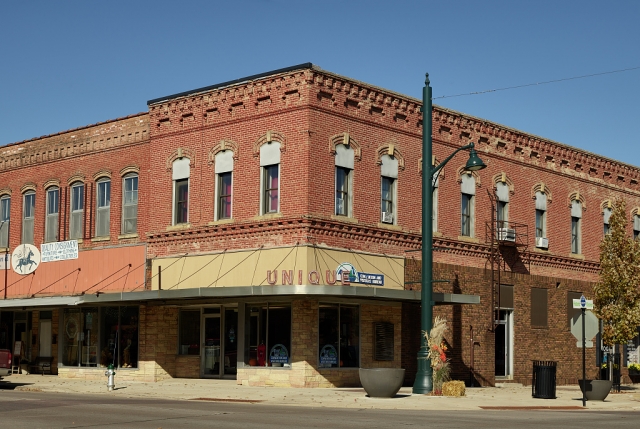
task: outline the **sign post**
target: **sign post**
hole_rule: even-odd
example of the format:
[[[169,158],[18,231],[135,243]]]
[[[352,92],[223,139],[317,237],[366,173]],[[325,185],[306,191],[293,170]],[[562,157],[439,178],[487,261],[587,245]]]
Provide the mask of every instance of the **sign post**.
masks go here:
[[[593,309],[593,300],[588,300],[587,301],[583,294],[580,299],[573,299],[573,308],[578,309],[576,308],[581,308],[581,326],[582,340],[581,344],[582,350],[582,399],[583,407],[587,406],[586,405],[586,354],[586,308]],[[577,336],[575,332],[572,327],[575,336]]]

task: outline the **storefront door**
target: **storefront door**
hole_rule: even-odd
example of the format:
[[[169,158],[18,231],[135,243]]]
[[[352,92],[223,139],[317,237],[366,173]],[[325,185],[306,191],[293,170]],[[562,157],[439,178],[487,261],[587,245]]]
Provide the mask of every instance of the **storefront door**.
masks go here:
[[[207,378],[220,377],[221,367],[221,340],[221,319],[220,314],[210,315],[204,314],[202,322],[203,326],[202,333],[201,348],[202,352],[201,357],[201,376]]]
[[[508,378],[512,376],[512,370],[513,366],[512,362],[513,350],[513,310],[499,310],[499,318],[496,322],[495,335],[495,377],[501,377]]]

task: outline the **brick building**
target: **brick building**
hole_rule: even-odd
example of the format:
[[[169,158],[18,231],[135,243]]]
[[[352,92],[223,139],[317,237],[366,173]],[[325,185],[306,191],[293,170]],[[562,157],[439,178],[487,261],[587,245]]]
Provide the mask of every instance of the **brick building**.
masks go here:
[[[23,358],[33,363],[50,355],[58,376],[100,378],[109,362],[119,367],[118,378],[155,380],[171,377],[228,377],[242,384],[288,386],[342,386],[359,384],[357,367],[405,367],[407,385],[414,379],[419,342],[421,217],[421,101],[305,64],[148,101],[148,112],[5,146],[0,156],[0,246],[11,254],[12,268],[6,271],[5,300],[0,300],[0,347],[12,347],[21,340]],[[589,294],[598,274],[598,253],[613,199],[623,196],[629,205],[629,234],[640,231],[640,169],[455,111],[434,107],[434,163],[471,140],[489,168],[472,174],[463,173],[464,157],[455,158],[441,172],[436,183],[434,219],[435,277],[450,281],[435,283],[437,311],[452,323],[448,338],[454,377],[489,386],[501,380],[531,383],[531,360],[557,360],[559,383],[572,383],[580,376],[580,353],[570,332],[571,299]],[[589,349],[590,374],[597,372],[595,349]]]

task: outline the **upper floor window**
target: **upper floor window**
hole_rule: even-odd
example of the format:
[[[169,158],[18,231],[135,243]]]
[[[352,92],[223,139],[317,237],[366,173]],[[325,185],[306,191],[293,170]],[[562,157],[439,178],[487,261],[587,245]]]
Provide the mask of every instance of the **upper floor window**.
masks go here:
[[[53,242],[58,241],[59,235],[59,187],[50,187],[46,193],[46,213],[45,236],[45,242]]]
[[[85,187],[83,183],[76,183],[71,186],[70,216],[69,233],[70,231],[69,237],[72,239],[80,239],[83,237],[84,213]]]
[[[173,161],[173,171],[172,175],[173,181],[173,224],[183,224],[189,222],[188,210],[189,206],[189,191],[190,169],[190,160],[187,158],[181,158]]]
[[[606,206],[603,210],[603,231],[604,235],[608,235],[610,232],[610,226],[609,221],[612,213],[612,209]]]
[[[134,173],[129,173],[123,177],[123,197],[122,220],[122,234],[132,234],[137,232],[138,197],[138,175]]]
[[[215,154],[215,169],[217,185],[216,186],[216,197],[215,201],[216,207],[216,220],[227,219],[232,219],[232,184],[234,163],[233,152],[230,150],[224,150]]]
[[[9,236],[10,218],[10,208],[11,198],[6,195],[0,198],[0,248],[7,248],[9,245],[8,240]]]
[[[34,229],[35,207],[35,192],[31,191],[25,193],[23,197],[23,214],[22,237],[22,243],[34,244]]]
[[[110,196],[111,181],[108,179],[102,179],[97,182],[97,199],[96,222],[96,237],[108,237],[110,234]]]
[[[348,145],[340,144],[335,147],[336,152],[335,157],[335,214],[348,217],[352,217],[352,195],[353,185],[352,180],[354,165],[354,150]]]
[[[476,185],[474,176],[471,174],[463,174],[461,177],[461,198],[462,202],[461,207],[461,235],[472,237],[474,236],[474,205],[475,189]]]
[[[638,239],[639,236],[640,238],[640,216],[636,213],[633,217],[633,235],[634,239]]]
[[[507,183],[501,182],[496,183],[496,195],[497,199],[496,204],[496,219],[498,228],[508,228],[508,216],[509,194],[509,188]]]
[[[536,194],[535,204],[536,204],[535,220],[536,230],[536,238],[546,238],[546,226],[547,204],[547,196],[545,193],[537,191]]]
[[[276,213],[280,210],[280,197],[279,193],[280,177],[279,171],[280,169],[280,143],[273,141],[262,145],[260,148],[260,165],[262,170],[261,183],[261,214]]]
[[[571,209],[571,252],[575,254],[581,254],[581,228],[582,206],[581,202],[573,199]]]
[[[381,190],[381,201],[382,205],[381,210],[381,222],[386,223],[395,224],[397,220],[397,191],[398,161],[395,157],[388,155],[383,155],[381,158],[381,181],[382,185]]]

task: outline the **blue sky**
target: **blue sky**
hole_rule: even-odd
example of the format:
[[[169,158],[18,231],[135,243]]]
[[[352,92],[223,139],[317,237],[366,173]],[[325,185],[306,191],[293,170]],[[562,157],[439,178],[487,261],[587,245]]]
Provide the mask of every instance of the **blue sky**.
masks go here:
[[[2,145],[144,111],[150,99],[309,61],[327,70],[411,96],[420,98],[425,73],[429,71],[434,97],[445,96],[636,67],[640,67],[640,1],[545,0],[533,1],[429,1],[269,0],[201,1],[190,0],[114,1],[40,1],[4,2],[0,19],[0,141]],[[436,104],[499,123],[640,167],[639,126],[640,68],[631,71],[486,94],[433,100]]]

